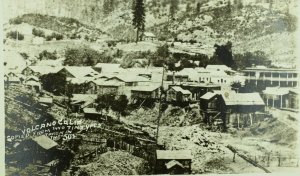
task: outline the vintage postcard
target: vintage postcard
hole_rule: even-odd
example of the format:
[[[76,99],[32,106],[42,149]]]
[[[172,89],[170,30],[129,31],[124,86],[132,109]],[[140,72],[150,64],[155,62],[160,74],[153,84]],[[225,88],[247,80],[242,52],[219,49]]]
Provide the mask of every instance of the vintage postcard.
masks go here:
[[[299,160],[299,96],[300,90],[299,51],[297,54],[299,0],[1,0],[2,30],[3,103],[4,158],[5,176],[75,176],[128,175],[195,174],[199,175],[214,174],[275,174],[296,175],[300,173]]]

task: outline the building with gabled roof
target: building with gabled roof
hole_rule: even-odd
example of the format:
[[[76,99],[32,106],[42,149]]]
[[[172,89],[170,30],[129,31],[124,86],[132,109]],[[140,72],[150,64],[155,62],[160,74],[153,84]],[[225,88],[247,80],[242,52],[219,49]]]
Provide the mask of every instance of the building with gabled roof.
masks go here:
[[[65,66],[64,68],[59,71],[59,73],[65,74],[67,78],[80,78],[95,77],[99,75],[100,74],[91,67],[89,66]]]
[[[16,148],[16,150],[21,153],[16,153],[19,154],[13,157],[13,158],[17,160],[19,167],[25,167],[29,164],[44,164],[48,163],[53,160],[58,158],[58,155],[56,155],[58,152],[58,143],[53,140],[49,137],[45,135],[40,135],[42,136],[38,136],[23,140]],[[17,156],[21,154],[22,152],[21,156]]]
[[[93,104],[97,98],[97,94],[72,94],[71,103],[71,107],[73,112],[80,112],[85,108],[93,106]]]
[[[142,35],[143,40],[146,41],[153,41],[157,40],[156,36],[151,32],[144,32]]]
[[[191,99],[191,95],[192,93],[188,90],[183,89],[179,86],[170,86],[170,87],[167,91],[167,93],[166,100],[170,102],[187,102]]]
[[[133,74],[120,74],[118,75],[117,75],[107,79],[108,80],[122,82],[126,83],[125,84],[125,86],[130,86],[145,85],[145,83],[149,83],[150,81],[150,80],[144,77],[135,75]]]
[[[191,172],[191,166],[192,160],[193,158],[190,150],[156,150],[156,170],[157,174],[166,174],[170,173],[179,174],[190,174]],[[179,168],[176,167],[179,166]]]
[[[40,76],[52,73],[56,73],[60,71],[63,67],[59,67],[45,66],[28,66],[24,69],[23,69],[21,73],[26,76],[35,76],[40,77]]]
[[[99,118],[100,118],[102,114],[99,112],[94,108],[85,108],[83,109],[84,115],[84,117],[90,119],[95,119],[99,120]]]
[[[3,61],[5,64],[5,69],[10,70],[14,70],[15,73],[21,73],[23,69],[25,69],[27,65],[27,61],[21,56],[21,54],[16,51],[10,51],[4,50],[3,53]]]
[[[87,84],[88,87],[86,92],[92,94],[104,94],[111,93],[117,95],[123,94],[123,92],[125,84],[124,82],[117,81],[106,79],[96,79],[98,80],[89,81]]]
[[[138,86],[132,88],[131,91],[131,99],[151,99],[156,100],[154,99],[159,99],[160,93],[160,85],[157,84],[157,85]]]
[[[40,146],[44,149],[47,150],[51,149],[58,146],[58,144],[54,141],[52,140],[48,137],[44,135],[40,136],[39,136],[32,139],[34,141]]]
[[[208,92],[202,96],[201,95],[200,102],[200,112],[203,117],[205,122],[211,124],[219,120],[223,126],[225,130],[228,123],[229,123],[237,127],[252,125],[256,119],[254,115],[256,112],[264,112],[265,108],[265,104],[259,93],[237,93],[234,91],[216,91],[212,92]]]

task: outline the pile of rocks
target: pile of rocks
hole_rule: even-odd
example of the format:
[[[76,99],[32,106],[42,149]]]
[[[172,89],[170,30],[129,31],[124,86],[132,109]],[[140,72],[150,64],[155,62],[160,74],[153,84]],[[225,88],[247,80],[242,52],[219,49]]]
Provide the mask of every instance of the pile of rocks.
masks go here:
[[[147,174],[148,172],[147,161],[141,158],[132,155],[126,152],[118,151],[113,152],[109,151],[101,155],[94,161],[86,165],[81,165],[75,175],[79,175],[79,174],[84,172],[88,174],[89,175],[130,175]]]

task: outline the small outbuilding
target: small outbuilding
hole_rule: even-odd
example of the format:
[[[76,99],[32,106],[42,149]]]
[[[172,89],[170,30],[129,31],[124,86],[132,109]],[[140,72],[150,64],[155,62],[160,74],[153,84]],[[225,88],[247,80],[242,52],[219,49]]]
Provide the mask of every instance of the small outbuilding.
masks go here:
[[[188,90],[182,89],[181,87],[177,86],[172,86],[172,88],[171,86],[167,92],[167,101],[172,102],[188,102],[191,98],[191,92]]]
[[[158,85],[149,86],[151,85],[147,86],[137,86],[131,89],[131,98],[134,99],[159,99],[159,92],[160,92],[159,90],[160,86]]]
[[[156,161],[157,159],[156,166],[156,170],[157,174],[190,174],[191,172],[191,165],[192,155],[190,150],[156,150]]]
[[[144,32],[142,36],[142,39],[145,41],[156,41],[157,39],[155,35],[153,33],[149,32]]]
[[[83,109],[84,115],[84,117],[90,119],[99,119],[100,116],[101,118],[101,113],[95,110],[97,109],[93,108],[85,108]]]

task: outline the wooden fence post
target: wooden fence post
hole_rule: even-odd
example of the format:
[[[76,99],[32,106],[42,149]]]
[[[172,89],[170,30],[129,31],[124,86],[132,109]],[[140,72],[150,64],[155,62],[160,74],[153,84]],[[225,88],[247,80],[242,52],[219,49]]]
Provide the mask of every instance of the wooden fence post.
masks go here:
[[[233,158],[233,162],[235,162],[235,159],[236,153],[234,153]]]
[[[281,165],[281,157],[279,153],[278,160],[278,167],[282,166]]]
[[[267,167],[270,167],[270,154],[268,154],[267,159]]]

